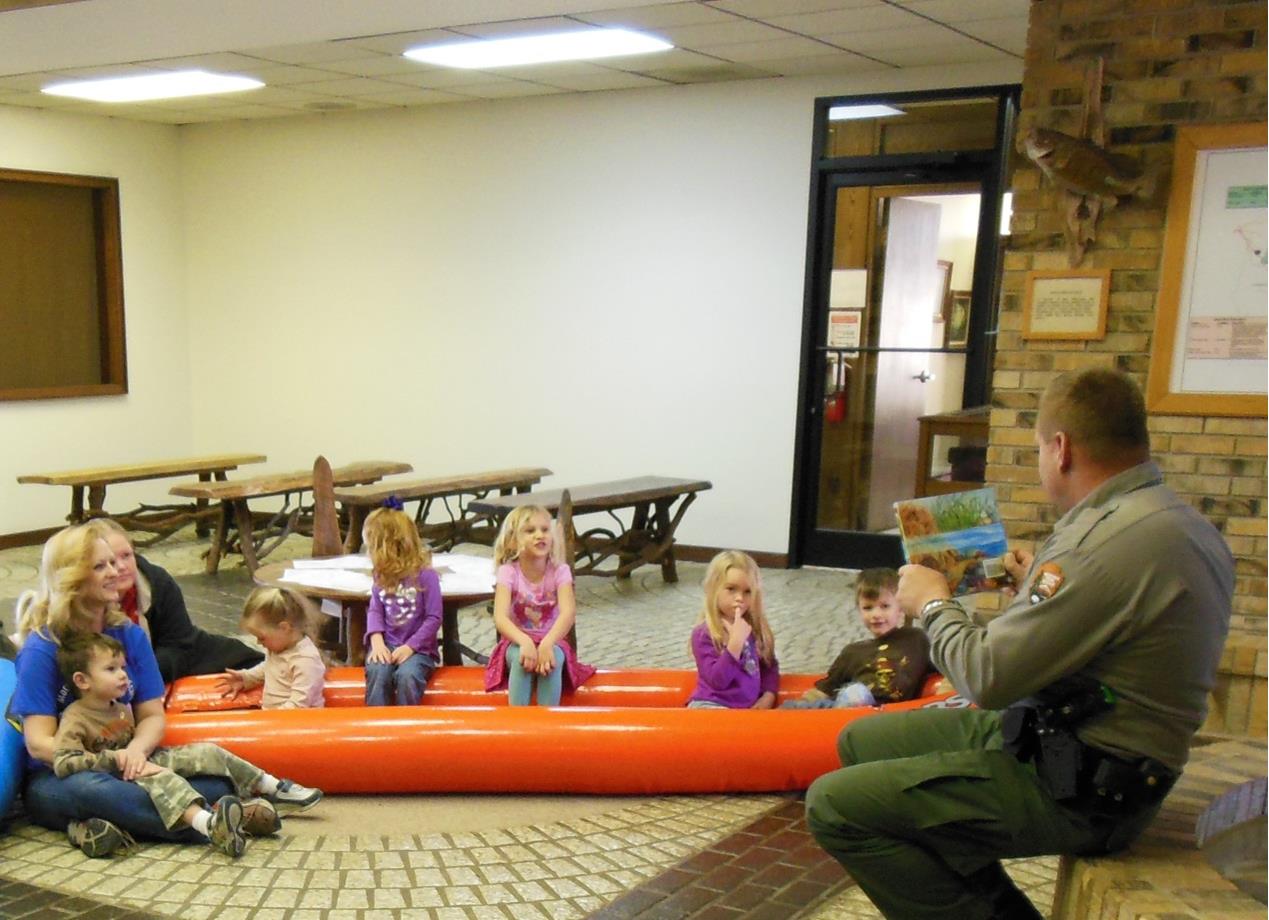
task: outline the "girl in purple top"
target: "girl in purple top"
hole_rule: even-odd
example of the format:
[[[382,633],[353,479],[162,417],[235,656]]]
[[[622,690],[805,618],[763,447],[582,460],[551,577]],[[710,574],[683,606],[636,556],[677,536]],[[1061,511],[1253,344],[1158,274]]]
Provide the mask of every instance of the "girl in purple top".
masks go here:
[[[692,634],[691,647],[697,664],[698,684],[687,705],[691,708],[769,709],[775,705],[779,681],[779,667],[774,652],[774,638],[764,614],[761,581],[757,565],[749,555],[736,551],[723,551],[711,561],[704,579],[705,604],[700,619]]]
[[[505,519],[493,549],[497,571],[494,605],[494,623],[501,637],[489,659],[484,687],[489,691],[507,688],[509,706],[528,705],[536,683],[538,705],[559,705],[564,679],[574,688],[593,675],[595,668],[579,663],[566,637],[575,620],[576,604],[571,569],[561,561],[562,547],[554,538],[552,518],[543,507],[524,506],[514,509]]]
[[[439,578],[431,566],[431,551],[421,543],[414,521],[399,508],[385,507],[374,510],[366,519],[362,534],[373,569],[373,585],[367,612],[365,701],[367,706],[396,705],[418,705],[428,682],[439,662],[437,636],[442,619],[442,596]]]

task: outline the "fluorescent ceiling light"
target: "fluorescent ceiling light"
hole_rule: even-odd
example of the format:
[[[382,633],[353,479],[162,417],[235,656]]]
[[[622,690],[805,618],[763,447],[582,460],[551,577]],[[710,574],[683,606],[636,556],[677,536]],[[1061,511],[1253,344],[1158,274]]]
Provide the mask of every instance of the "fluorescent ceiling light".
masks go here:
[[[902,110],[882,104],[867,104],[865,105],[852,105],[834,106],[830,108],[828,116],[829,120],[847,120],[886,117],[906,114]]]
[[[581,60],[650,53],[673,48],[671,44],[655,37],[623,29],[595,28],[491,40],[477,39],[422,46],[405,51],[404,56],[420,62],[448,67],[467,69],[485,69],[508,66],[572,60]]]
[[[133,102],[234,92],[262,87],[264,83],[256,79],[233,75],[216,74],[198,70],[187,70],[136,76],[70,81],[42,87],[42,93],[102,102]]]

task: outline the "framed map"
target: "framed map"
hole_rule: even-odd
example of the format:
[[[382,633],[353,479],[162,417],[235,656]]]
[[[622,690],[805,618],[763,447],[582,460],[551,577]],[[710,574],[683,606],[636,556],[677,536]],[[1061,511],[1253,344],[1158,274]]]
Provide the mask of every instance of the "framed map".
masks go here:
[[[1269,291],[1269,192],[1266,124],[1186,126],[1177,130],[1172,190],[1168,210],[1156,324],[1146,396],[1148,410],[1161,413],[1227,416],[1265,416],[1269,376],[1269,313],[1265,310]]]

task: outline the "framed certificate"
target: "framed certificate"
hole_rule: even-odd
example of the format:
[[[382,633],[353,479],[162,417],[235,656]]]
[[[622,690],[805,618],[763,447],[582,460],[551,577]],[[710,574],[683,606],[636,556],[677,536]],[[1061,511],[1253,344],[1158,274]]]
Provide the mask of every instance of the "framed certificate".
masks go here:
[[[1159,413],[1265,417],[1269,363],[1266,346],[1268,322],[1266,273],[1269,262],[1267,129],[1263,123],[1191,126],[1178,128],[1163,254],[1155,332],[1146,395],[1148,410]]]
[[[1100,339],[1105,337],[1110,278],[1110,269],[1072,269],[1048,271],[1032,271],[1027,273],[1024,306],[1023,339],[1078,340]]]

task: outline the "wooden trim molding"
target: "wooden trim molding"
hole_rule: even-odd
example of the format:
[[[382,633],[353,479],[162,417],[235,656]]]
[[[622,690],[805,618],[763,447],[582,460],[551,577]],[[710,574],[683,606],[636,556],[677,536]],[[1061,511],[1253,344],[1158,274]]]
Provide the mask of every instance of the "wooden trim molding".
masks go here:
[[[674,552],[676,560],[682,561],[708,563],[718,553],[733,547],[718,547],[675,543]],[[742,550],[754,559],[759,566],[763,568],[788,569],[789,565],[789,558],[787,553],[780,553],[746,550]]]
[[[5,534],[0,534],[0,550],[26,546],[40,545],[55,533],[62,529],[62,526]]]

